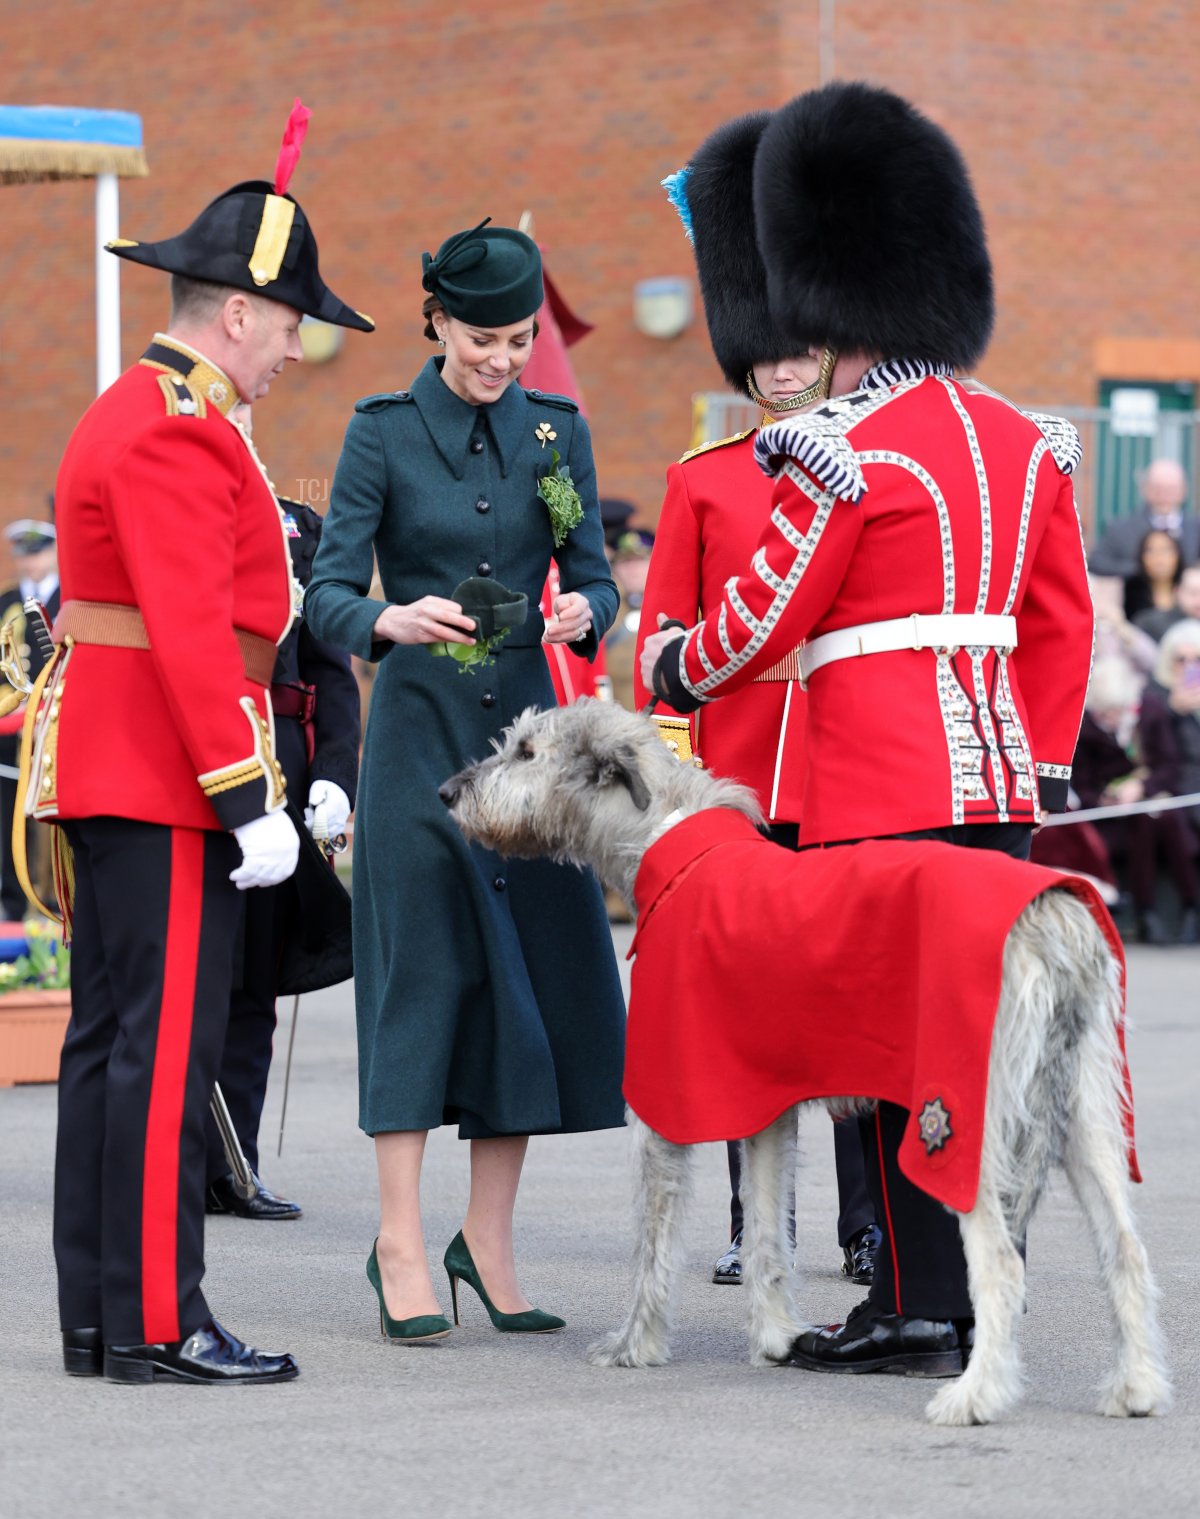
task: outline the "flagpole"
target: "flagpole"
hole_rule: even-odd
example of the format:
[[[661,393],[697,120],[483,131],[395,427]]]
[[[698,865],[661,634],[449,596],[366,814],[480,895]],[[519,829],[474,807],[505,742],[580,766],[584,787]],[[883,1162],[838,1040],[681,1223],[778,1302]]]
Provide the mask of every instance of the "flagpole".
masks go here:
[[[106,253],[106,244],[119,236],[119,200],[118,179],[116,173],[101,173],[96,176],[95,199],[96,243],[96,315],[97,393],[103,392],[121,373],[120,339],[120,260]]]

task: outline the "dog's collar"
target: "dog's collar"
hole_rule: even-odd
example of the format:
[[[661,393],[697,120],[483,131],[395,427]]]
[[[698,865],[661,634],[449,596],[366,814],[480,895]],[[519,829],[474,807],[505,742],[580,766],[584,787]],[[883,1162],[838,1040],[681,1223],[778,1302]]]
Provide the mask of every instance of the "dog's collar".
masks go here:
[[[684,815],[680,809],[676,808],[666,815],[655,828],[650,837],[647,847],[655,843],[660,839],[674,826],[683,821]]]

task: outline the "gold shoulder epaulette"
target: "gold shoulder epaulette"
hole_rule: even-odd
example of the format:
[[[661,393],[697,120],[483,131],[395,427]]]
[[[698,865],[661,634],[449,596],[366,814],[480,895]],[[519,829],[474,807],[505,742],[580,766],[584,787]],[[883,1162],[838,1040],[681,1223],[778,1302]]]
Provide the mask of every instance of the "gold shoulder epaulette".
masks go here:
[[[183,415],[204,418],[206,414],[206,401],[202,393],[177,373],[164,373],[158,375],[158,382],[166,403],[166,415],[171,416]]]
[[[757,427],[752,427],[728,437],[717,440],[707,441],[688,451],[680,458],[679,463],[685,463],[704,453],[743,441],[757,431]]]

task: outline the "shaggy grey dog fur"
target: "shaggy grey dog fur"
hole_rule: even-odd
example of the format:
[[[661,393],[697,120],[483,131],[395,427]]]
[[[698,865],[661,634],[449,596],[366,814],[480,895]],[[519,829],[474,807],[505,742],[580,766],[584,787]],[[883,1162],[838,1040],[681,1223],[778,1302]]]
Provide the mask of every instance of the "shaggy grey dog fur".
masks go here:
[[[1143,1416],[1167,1408],[1171,1394],[1155,1316],[1156,1290],[1132,1214],[1124,1128],[1124,1094],[1118,1032],[1122,996],[1118,968],[1089,911],[1068,891],[1049,891],[1036,898],[1016,921],[1005,946],[1001,997],[994,1028],[977,1202],[959,1217],[976,1320],[974,1348],[964,1374],[938,1392],[926,1410],[936,1424],[963,1425],[989,1423],[1012,1405],[1021,1391],[1016,1332],[1024,1301],[1024,1265],[1018,1247],[1052,1164],[1062,1165],[1085,1213],[1097,1249],[1116,1342],[1115,1365],[1103,1388],[1100,1411],[1111,1416]],[[462,771],[440,789],[464,836],[512,857],[548,856],[594,869],[604,882],[630,897],[642,854],[679,817],[712,807],[729,807],[762,821],[751,792],[676,761],[647,719],[595,701],[547,712],[526,712],[508,729],[494,756]],[[630,1115],[640,1136],[634,1300],[623,1325],[588,1351],[596,1365],[651,1366],[668,1360],[673,1283],[680,1267],[681,1221],[691,1189],[691,1149],[662,1139]],[[743,1256],[754,1364],[779,1364],[804,1326],[793,1304],[785,1222],[788,1182],[795,1169],[796,1108],[745,1141]],[[842,1112],[853,1098],[825,1104]]]

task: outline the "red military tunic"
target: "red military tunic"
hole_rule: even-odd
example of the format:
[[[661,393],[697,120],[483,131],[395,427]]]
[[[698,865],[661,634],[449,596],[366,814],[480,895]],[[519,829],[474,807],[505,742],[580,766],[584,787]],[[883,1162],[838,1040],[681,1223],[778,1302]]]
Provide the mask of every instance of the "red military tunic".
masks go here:
[[[749,564],[702,623],[664,653],[661,669],[674,698],[691,707],[741,689],[799,645],[835,630],[928,614],[988,614],[1016,618],[1017,647],[907,648],[836,660],[814,671],[809,687],[808,772],[800,840],[813,843],[977,822],[1036,823],[1043,805],[1062,805],[1090,669],[1092,616],[1080,528],[1069,475],[1078,460],[1078,435],[1061,419],[1028,416],[993,392],[918,365],[884,364],[865,375],[862,389],[760,433],[758,456],[779,455],[772,515]]]
[[[667,490],[658,524],[641,613],[637,657],[647,634],[656,631],[660,612],[689,626],[699,617],[718,608],[727,582],[745,569],[770,517],[773,485],[754,462],[754,429],[693,451],[667,471]],[[805,769],[805,693],[797,679],[760,677],[722,702],[707,707],[693,716],[693,743],[709,771],[751,786],[769,821],[799,822]],[[643,706],[649,695],[636,676],[637,706]]]
[[[969,1211],[976,1197],[993,1026],[998,1005],[1005,938],[1023,907],[1048,888],[1068,889],[1084,902],[1123,968],[1122,942],[1091,884],[993,852],[934,843],[876,842],[796,854],[768,843],[743,814],[715,807],[684,819],[646,850],[634,886],[638,909],[623,1090],[630,1108],[652,1128],[674,1143],[688,1144],[756,1134],[797,1101],[854,1094],[885,1100],[910,1109],[899,1165],[914,1184],[953,1209]],[[1133,1147],[1132,1100],[1126,1067],[1130,1169],[1140,1181]]]
[[[113,603],[140,611],[150,649],[79,644],[71,650],[63,675],[51,787],[38,789],[37,814],[65,819],[113,815],[160,824],[210,830],[237,826],[279,805],[267,684],[248,677],[235,629],[275,645],[286,635],[293,615],[293,577],[281,512],[249,440],[226,416],[239,397],[227,377],[182,346],[158,336],[147,358],[130,368],[90,406],[70,438],[58,475],[56,497],[63,602]],[[172,379],[168,356],[174,351],[191,380]]]

